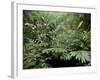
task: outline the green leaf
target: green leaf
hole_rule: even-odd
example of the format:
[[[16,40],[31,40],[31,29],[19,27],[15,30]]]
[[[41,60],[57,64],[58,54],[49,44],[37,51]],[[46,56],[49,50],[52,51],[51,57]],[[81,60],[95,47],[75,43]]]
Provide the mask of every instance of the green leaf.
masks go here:
[[[69,53],[71,54],[71,56],[76,58],[74,59],[76,59],[82,62],[83,63],[90,62],[91,58],[90,57],[90,51],[74,51]]]
[[[67,52],[65,49],[61,48],[47,48],[49,49],[45,49],[41,52],[46,53],[53,52],[58,53],[62,53]]]
[[[83,23],[83,21],[81,21],[78,26],[77,29],[79,29]]]

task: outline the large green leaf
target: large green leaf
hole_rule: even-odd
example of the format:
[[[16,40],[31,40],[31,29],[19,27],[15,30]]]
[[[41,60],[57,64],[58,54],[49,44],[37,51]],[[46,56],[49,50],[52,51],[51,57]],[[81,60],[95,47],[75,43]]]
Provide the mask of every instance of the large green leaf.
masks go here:
[[[81,61],[81,63],[84,63],[92,61],[91,60],[90,55],[90,51],[74,51],[69,53],[71,54],[71,56],[76,58],[74,59],[78,59],[77,60]]]

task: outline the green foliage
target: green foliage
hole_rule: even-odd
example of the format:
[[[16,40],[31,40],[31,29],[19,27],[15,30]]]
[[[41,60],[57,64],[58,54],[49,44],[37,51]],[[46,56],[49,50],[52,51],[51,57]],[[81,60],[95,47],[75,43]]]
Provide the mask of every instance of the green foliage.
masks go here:
[[[76,58],[74,59],[79,59],[77,60],[81,61],[81,63],[91,62],[90,61],[90,51],[74,51],[70,52],[71,56]]]
[[[43,50],[43,53],[49,53],[51,52],[54,53],[52,52],[57,53],[65,53],[67,51],[65,49],[61,48],[51,48]]]
[[[90,28],[91,30],[91,25],[90,18],[91,18],[90,14],[82,13],[72,13],[56,12],[36,11],[24,10],[23,13],[23,67],[24,69],[39,68],[57,67],[82,66],[86,66],[91,65],[91,52],[90,54],[91,46],[91,33]]]

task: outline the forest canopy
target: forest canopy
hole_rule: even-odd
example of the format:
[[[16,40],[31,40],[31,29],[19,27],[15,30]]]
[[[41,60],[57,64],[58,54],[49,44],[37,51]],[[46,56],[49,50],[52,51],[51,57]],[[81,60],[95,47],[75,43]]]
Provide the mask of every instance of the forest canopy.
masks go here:
[[[23,69],[43,68],[51,68],[64,67],[89,66],[91,65],[91,14],[89,13],[78,13],[64,12],[60,12],[42,11],[24,10],[23,11]]]

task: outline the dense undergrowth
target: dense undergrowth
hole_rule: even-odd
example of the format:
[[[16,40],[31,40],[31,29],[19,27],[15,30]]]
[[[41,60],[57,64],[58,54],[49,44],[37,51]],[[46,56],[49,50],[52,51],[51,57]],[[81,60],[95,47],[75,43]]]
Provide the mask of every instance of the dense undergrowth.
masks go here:
[[[39,68],[48,68],[65,67],[84,66],[90,66],[91,64],[91,20],[91,15],[87,13],[76,13],[60,12],[56,12],[40,11],[36,11],[24,10],[23,13],[23,67],[24,69]]]

